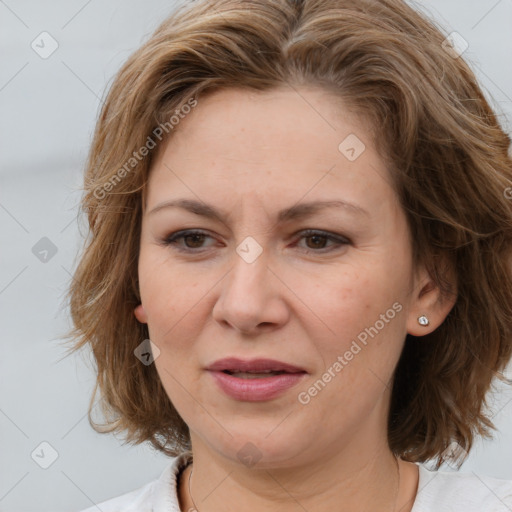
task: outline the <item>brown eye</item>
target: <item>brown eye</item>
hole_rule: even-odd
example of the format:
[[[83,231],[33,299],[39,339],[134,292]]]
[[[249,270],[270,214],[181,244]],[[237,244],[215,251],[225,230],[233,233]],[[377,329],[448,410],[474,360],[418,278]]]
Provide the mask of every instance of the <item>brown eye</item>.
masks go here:
[[[199,248],[202,242],[204,242],[204,236],[206,235],[200,234],[188,234],[183,236],[183,240],[186,241],[190,242],[192,244],[192,248]],[[191,246],[187,243],[186,242],[187,248]]]
[[[315,249],[320,249],[324,248],[325,244],[328,240],[326,236],[320,235],[314,234],[316,235],[311,235],[304,238],[307,240],[309,239],[312,243],[313,247],[309,247]]]
[[[347,238],[327,232],[316,230],[304,230],[300,239],[309,240],[306,244],[305,252],[328,252],[332,250],[351,243]],[[193,230],[183,230],[171,234],[164,239],[162,243],[167,246],[174,246],[178,251],[194,253],[206,248],[203,244],[207,238],[213,238],[203,231]],[[331,245],[326,247],[327,242],[331,242]]]
[[[163,240],[164,245],[172,246],[176,246],[177,249],[181,251],[186,251],[203,248],[202,245],[204,242],[205,238],[211,238],[205,233],[201,231],[191,230],[186,231],[179,231],[170,235]],[[182,240],[186,243],[184,246],[178,243],[178,242]]]
[[[329,241],[333,242],[335,247],[337,247],[345,245],[350,244],[349,240],[343,237],[330,233],[317,230],[307,230],[302,232],[301,239],[310,240],[312,245],[307,245],[307,250],[314,252],[320,252],[326,249],[325,244]],[[327,251],[331,249],[328,246]]]

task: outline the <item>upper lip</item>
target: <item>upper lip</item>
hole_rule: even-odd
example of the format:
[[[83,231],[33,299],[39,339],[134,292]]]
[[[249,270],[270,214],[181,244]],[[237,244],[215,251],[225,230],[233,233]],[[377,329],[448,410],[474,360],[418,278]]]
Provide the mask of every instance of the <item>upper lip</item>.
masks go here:
[[[260,359],[244,360],[234,357],[230,357],[217,360],[206,368],[207,370],[218,371],[222,371],[227,370],[233,372],[248,372],[271,371],[284,371],[290,373],[295,373],[304,372],[306,371],[302,368],[281,361],[270,359]]]

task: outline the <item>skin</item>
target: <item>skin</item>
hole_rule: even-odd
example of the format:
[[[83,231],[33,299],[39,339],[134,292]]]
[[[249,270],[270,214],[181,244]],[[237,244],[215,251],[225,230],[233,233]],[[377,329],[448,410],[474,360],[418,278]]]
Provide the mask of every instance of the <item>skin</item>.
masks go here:
[[[296,90],[284,87],[263,93],[238,89],[221,90],[204,97],[180,123],[172,138],[160,147],[151,170],[142,225],[139,264],[141,303],[134,311],[139,322],[147,323],[151,340],[161,352],[154,362],[166,393],[190,429],[194,459],[191,491],[199,511],[333,511],[343,502],[345,511],[392,511],[398,482],[395,461],[387,443],[387,422],[393,373],[408,333],[420,337],[438,328],[455,302],[443,300],[424,268],[413,268],[410,232],[385,166],[372,143],[370,126],[322,89],[302,87]],[[306,379],[277,398],[263,402],[237,401],[222,393],[204,367],[218,359],[229,356],[278,359],[306,369]],[[298,393],[308,390],[366,328],[374,325],[397,301],[402,308],[307,405],[298,402]],[[325,209],[307,218],[278,223],[277,212],[299,202],[335,199],[350,201],[368,212],[359,216],[346,209]],[[410,512],[417,491],[418,466],[402,460],[397,510]],[[152,209],[163,202],[181,197],[206,202],[225,212],[223,221],[208,219],[177,208]],[[355,134],[367,147],[355,161],[349,161],[337,148],[349,134]],[[235,250],[248,235],[262,247],[262,254],[250,265]],[[173,232],[193,228],[207,233],[205,237],[181,239],[175,247],[161,242]],[[237,452],[251,441],[262,458],[250,468],[238,459]],[[347,238],[351,242],[340,246],[326,238],[304,237],[300,232],[310,227]],[[193,507],[188,491],[189,466],[181,479],[179,498],[182,511]],[[416,321],[424,313],[431,323],[425,328]]]

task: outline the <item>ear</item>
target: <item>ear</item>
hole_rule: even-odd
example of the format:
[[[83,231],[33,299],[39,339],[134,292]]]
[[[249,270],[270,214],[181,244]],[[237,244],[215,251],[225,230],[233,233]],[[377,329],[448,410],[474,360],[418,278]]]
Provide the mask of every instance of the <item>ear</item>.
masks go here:
[[[141,303],[134,310],[134,312],[135,316],[140,323],[147,323],[147,315]]]
[[[457,285],[455,273],[452,268],[448,269],[446,265],[446,261],[440,259],[441,265],[444,265],[445,272],[444,277],[449,283],[451,291],[449,295],[443,294],[423,265],[419,269],[415,274],[412,296],[407,321],[407,333],[416,336],[423,336],[432,332],[438,328],[443,322],[455,304],[457,299]],[[419,323],[417,318],[421,316],[426,316],[429,322],[426,326]]]

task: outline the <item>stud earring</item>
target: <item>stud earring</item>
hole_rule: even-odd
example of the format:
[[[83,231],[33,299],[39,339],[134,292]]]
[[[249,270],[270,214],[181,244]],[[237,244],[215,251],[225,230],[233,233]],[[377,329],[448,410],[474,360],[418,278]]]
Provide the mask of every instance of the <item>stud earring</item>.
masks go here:
[[[423,315],[421,316],[419,316],[417,320],[419,324],[423,326],[427,326],[429,325],[429,321],[427,317]]]

